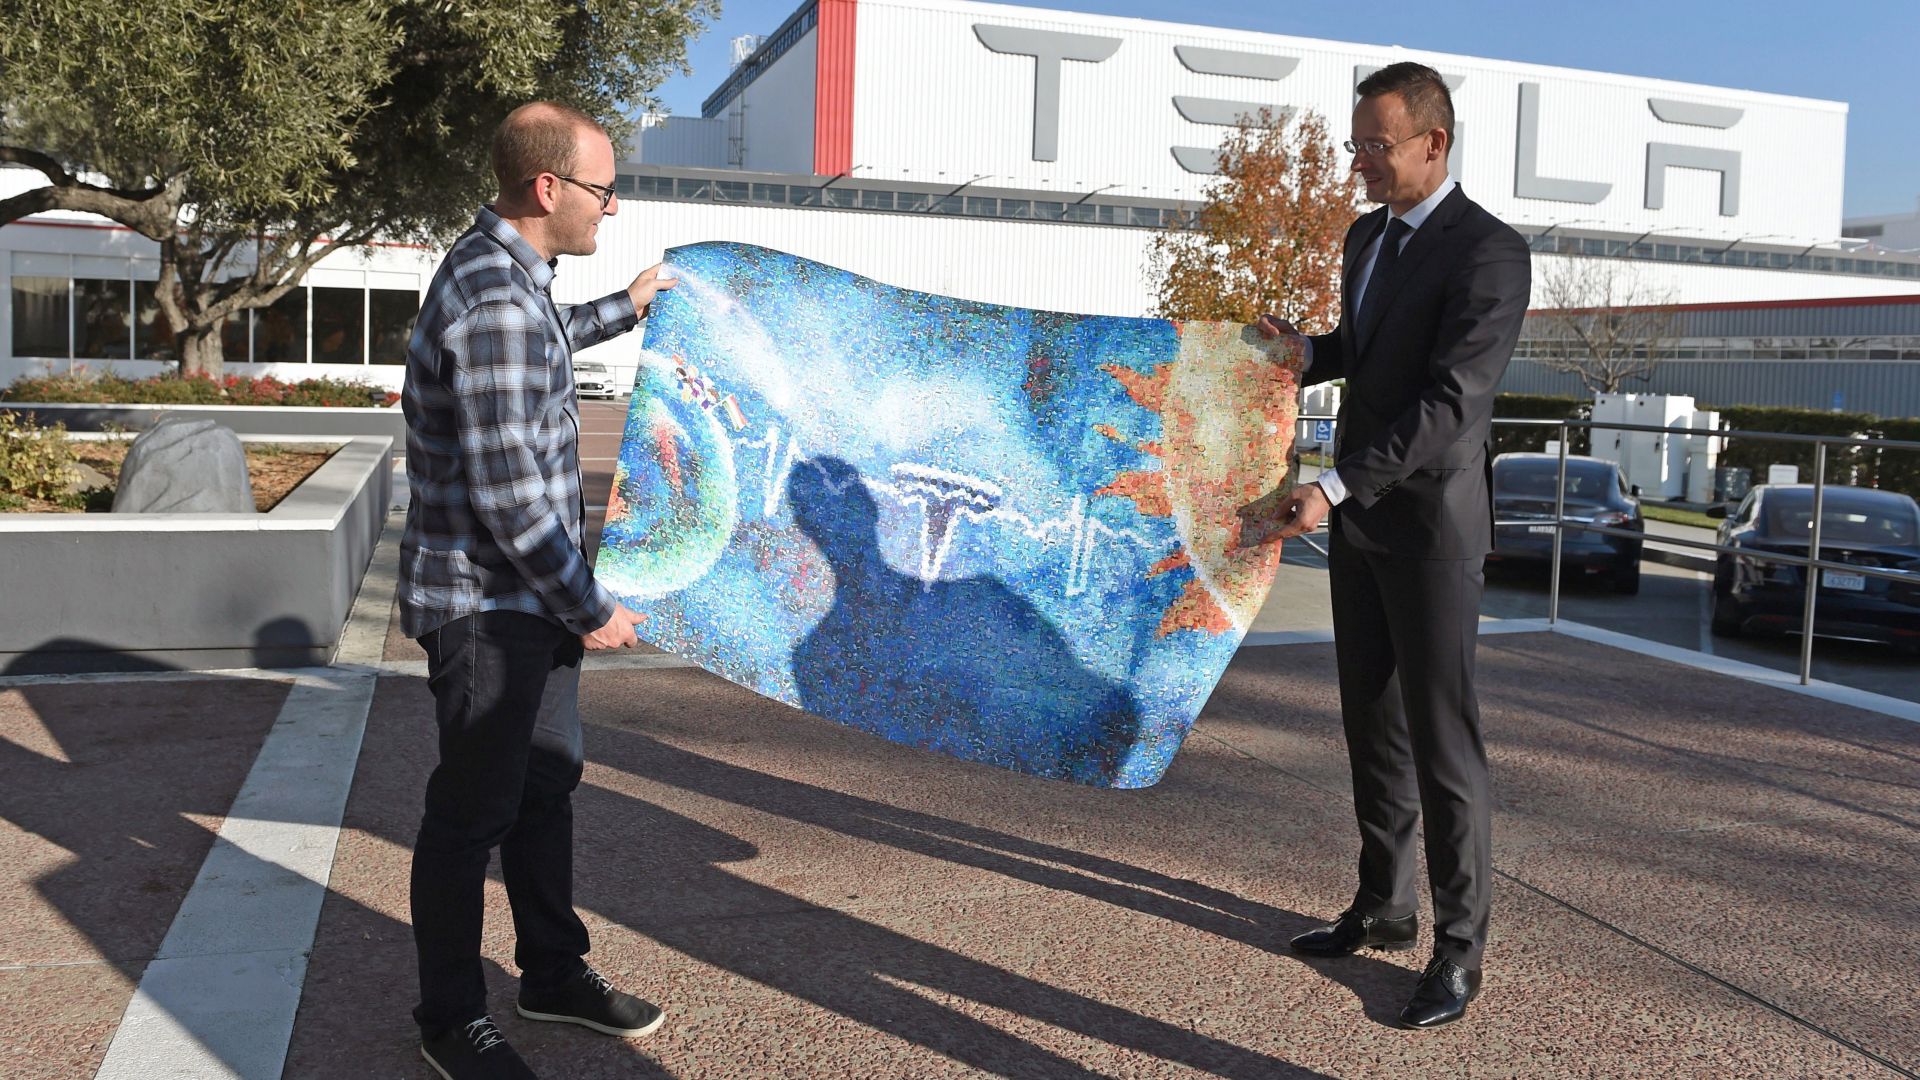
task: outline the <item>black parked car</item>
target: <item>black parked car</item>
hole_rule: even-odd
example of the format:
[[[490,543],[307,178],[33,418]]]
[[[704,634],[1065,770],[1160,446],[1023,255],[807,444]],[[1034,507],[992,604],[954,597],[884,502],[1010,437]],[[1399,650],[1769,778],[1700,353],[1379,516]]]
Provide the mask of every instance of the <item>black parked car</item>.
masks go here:
[[[1816,635],[1888,643],[1911,652],[1920,652],[1920,508],[1912,497],[1899,493],[1847,486],[1827,486],[1823,497],[1821,558],[1853,565],[1903,571],[1911,580],[1894,580],[1834,569],[1821,571],[1814,630]],[[1714,584],[1712,628],[1718,634],[1799,632],[1804,624],[1806,568],[1722,553],[1718,558]],[[1719,543],[1740,548],[1805,556],[1809,554],[1813,505],[1812,485],[1764,485],[1753,489],[1719,528]]]
[[[1519,523],[1497,525],[1490,563],[1551,562],[1553,547],[1556,481],[1559,474],[1559,455],[1511,453],[1498,456],[1493,463],[1493,496],[1496,521]],[[1645,532],[1639,502],[1614,463],[1586,456],[1568,456],[1564,510],[1567,520]],[[1634,594],[1639,590],[1642,540],[1589,532],[1569,523],[1562,541],[1562,567],[1602,576],[1617,593]]]

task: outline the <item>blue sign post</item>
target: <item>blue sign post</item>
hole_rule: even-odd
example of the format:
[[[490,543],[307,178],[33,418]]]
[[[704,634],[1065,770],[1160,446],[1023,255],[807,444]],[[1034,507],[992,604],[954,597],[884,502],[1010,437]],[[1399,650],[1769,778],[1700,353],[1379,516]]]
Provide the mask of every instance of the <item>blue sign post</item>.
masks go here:
[[[1313,441],[1322,445],[1330,444],[1334,437],[1334,420],[1314,420]]]

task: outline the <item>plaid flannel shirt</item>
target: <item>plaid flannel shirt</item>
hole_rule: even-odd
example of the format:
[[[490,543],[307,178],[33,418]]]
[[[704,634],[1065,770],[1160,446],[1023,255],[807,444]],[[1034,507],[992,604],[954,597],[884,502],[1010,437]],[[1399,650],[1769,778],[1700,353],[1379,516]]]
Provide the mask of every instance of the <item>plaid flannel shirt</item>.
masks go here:
[[[415,638],[467,614],[504,608],[541,615],[576,633],[590,633],[611,619],[617,601],[595,579],[582,547],[585,514],[577,449],[579,424],[571,352],[633,329],[639,318],[625,290],[586,304],[556,308],[549,291],[555,271],[510,224],[483,207],[472,228],[452,247],[429,288],[407,352],[403,408],[408,428],[406,461],[411,496],[402,544],[398,595],[404,634]]]

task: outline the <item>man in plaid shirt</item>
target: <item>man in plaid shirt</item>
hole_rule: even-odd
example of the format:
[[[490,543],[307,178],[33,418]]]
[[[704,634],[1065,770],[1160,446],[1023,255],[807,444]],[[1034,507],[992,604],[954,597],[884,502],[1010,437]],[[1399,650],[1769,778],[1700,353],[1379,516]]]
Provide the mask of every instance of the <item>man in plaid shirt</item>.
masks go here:
[[[501,194],[451,250],[433,280],[409,347],[404,399],[411,499],[402,547],[399,594],[403,630],[424,646],[436,708],[441,759],[430,778],[412,867],[411,908],[420,969],[422,1054],[448,1080],[533,1077],[487,1016],[481,946],[484,882],[492,848],[497,846],[514,919],[521,981],[517,1011],[530,1019],[568,1022],[622,1037],[651,1033],[663,1020],[659,1008],[615,989],[584,962],[589,936],[572,907],[572,792],[582,775],[582,734],[574,694],[582,651],[632,646],[638,617],[597,584],[585,555],[572,352],[633,329],[658,291],[673,286],[656,265],[626,289],[588,304],[558,308],[549,294],[557,255],[592,255],[600,218],[617,212],[614,150],[597,122],[570,107],[540,101],[513,111],[496,132],[490,156]]]

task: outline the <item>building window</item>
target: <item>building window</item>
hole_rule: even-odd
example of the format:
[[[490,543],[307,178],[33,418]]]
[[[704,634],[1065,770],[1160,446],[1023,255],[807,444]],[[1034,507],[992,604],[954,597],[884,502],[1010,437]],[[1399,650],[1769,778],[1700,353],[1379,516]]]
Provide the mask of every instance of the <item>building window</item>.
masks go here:
[[[254,310],[252,341],[252,360],[257,363],[302,363],[306,361],[306,288],[296,285],[272,305]]]
[[[366,292],[360,288],[314,287],[312,291],[312,363],[365,364],[364,340]]]
[[[894,195],[893,191],[861,190],[858,194],[858,204],[862,209],[881,210],[894,210]]]
[[[780,184],[752,183],[751,188],[751,200],[757,202],[783,204],[787,202],[787,185]]]
[[[11,278],[12,292],[12,352],[15,357],[70,358],[70,315],[69,278],[15,275]]]
[[[221,328],[224,360],[232,362],[251,362],[250,348],[251,330],[254,312],[243,310],[226,319]]]
[[[138,360],[178,361],[174,329],[157,301],[157,282],[137,281],[134,285],[134,355]],[[231,361],[245,361],[245,345],[243,339],[239,356],[228,351],[225,359]]]
[[[75,346],[74,354],[77,359],[130,359],[132,346],[130,289],[127,280],[76,279],[73,283]]]
[[[369,291],[369,316],[370,338],[369,361],[374,364],[403,365],[419,307],[418,293],[412,290],[373,289]]]

